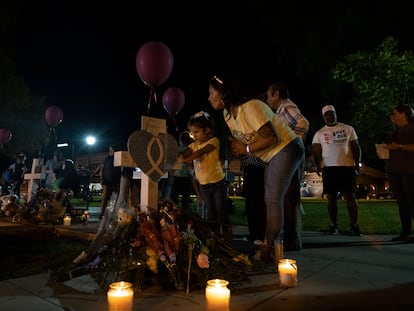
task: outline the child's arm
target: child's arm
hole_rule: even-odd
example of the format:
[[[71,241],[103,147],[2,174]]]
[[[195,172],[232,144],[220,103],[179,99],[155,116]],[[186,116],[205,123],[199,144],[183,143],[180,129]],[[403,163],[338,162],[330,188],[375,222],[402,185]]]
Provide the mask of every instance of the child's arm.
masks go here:
[[[215,146],[211,144],[207,144],[206,146],[196,151],[194,151],[190,148],[189,148],[183,153],[179,153],[178,157],[181,162],[190,162],[200,157],[204,154],[208,153],[212,151],[216,148]]]

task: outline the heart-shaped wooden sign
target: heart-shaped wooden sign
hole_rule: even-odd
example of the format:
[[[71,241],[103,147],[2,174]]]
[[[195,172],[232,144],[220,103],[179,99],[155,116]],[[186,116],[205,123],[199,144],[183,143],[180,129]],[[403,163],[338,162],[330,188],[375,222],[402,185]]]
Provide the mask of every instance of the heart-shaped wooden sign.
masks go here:
[[[165,174],[168,170],[172,168],[177,158],[178,152],[178,145],[176,139],[172,136],[165,133],[161,133],[156,136],[145,130],[137,130],[130,135],[127,143],[128,151],[134,161],[141,171],[151,178],[153,181],[157,182],[159,178]]]

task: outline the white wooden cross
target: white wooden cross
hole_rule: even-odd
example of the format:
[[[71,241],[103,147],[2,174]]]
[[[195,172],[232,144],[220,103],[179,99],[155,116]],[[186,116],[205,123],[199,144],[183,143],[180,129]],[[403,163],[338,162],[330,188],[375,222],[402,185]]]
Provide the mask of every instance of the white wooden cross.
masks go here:
[[[141,171],[137,176],[141,179],[141,194],[140,196],[141,200],[140,205],[141,211],[147,212],[149,206],[158,207],[158,182],[152,180],[151,178]],[[141,129],[148,131],[154,135],[158,135],[160,133],[167,133],[166,120],[142,116],[141,123]],[[133,168],[139,167],[134,162],[130,155],[128,151],[119,151],[114,153],[114,166],[135,167]],[[182,167],[180,162],[177,168],[174,164],[173,169]],[[160,178],[167,178],[167,173]]]
[[[33,194],[36,193],[37,189],[35,186],[39,184],[40,184],[41,180],[45,178],[45,174],[44,173],[40,173],[38,167],[39,167],[40,159],[36,158],[34,158],[32,164],[31,173],[28,173],[24,175],[24,180],[28,180],[28,195],[27,202],[29,202],[30,201]]]

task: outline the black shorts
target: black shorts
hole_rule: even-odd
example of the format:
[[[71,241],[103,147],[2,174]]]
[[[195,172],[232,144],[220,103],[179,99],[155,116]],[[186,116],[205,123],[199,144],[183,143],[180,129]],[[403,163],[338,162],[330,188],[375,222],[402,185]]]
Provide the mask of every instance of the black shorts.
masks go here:
[[[356,192],[356,178],[357,176],[354,167],[336,166],[331,167],[324,167],[322,175],[323,179],[323,194],[334,194],[346,192]]]

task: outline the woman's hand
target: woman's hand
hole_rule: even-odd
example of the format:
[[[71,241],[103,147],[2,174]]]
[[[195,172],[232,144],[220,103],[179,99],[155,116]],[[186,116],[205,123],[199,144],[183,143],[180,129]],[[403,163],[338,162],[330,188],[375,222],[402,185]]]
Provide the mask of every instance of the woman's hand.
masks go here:
[[[231,143],[231,150],[233,154],[237,156],[255,152],[274,146],[278,145],[280,142],[279,138],[271,122],[270,121],[265,124],[259,129],[253,143],[247,144],[247,145],[231,136],[228,138]]]
[[[245,144],[239,141],[232,137],[230,137],[228,138],[231,144],[231,150],[233,155],[238,156],[243,155],[247,153]]]

